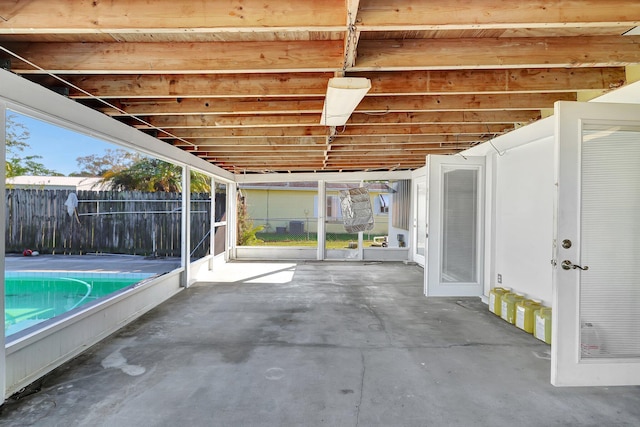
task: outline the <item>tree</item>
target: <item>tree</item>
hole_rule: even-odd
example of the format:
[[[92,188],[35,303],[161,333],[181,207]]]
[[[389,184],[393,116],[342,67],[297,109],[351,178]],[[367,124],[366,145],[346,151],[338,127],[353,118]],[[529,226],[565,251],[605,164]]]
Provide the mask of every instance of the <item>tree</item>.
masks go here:
[[[249,217],[248,209],[245,196],[238,190],[237,197],[237,244],[240,246],[252,246],[264,242],[257,238],[256,234],[260,232],[264,229],[264,226],[254,226],[253,220]]]
[[[118,172],[126,169],[142,159],[142,155],[138,153],[133,152],[118,148],[119,149],[107,149],[103,155],[92,154],[92,155],[77,157],[76,161],[82,172],[71,174],[75,176],[92,176],[96,177],[103,176],[108,173]]]
[[[34,155],[23,158],[14,157],[6,160],[7,177],[21,176],[25,175],[36,176],[63,176],[63,174],[48,168],[41,163],[35,160],[41,158],[41,156]]]
[[[133,163],[127,168],[119,170],[110,170],[103,174],[104,181],[110,184],[111,188],[122,191],[169,192],[182,192],[182,167],[161,160],[145,157],[138,160]],[[210,192],[211,188],[210,184],[210,180],[206,175],[191,171],[191,192]]]
[[[190,189],[192,193],[207,193],[211,191],[211,180],[208,176],[201,173],[195,171],[191,171],[190,178]]]
[[[16,114],[8,114],[6,120],[6,148],[5,171],[7,177],[11,177],[23,175],[29,175],[40,176],[53,175],[60,176],[61,174],[45,166],[36,160],[43,157],[36,155],[21,157],[20,155],[25,149],[29,147],[28,141],[30,137],[30,133],[23,123],[18,122]]]

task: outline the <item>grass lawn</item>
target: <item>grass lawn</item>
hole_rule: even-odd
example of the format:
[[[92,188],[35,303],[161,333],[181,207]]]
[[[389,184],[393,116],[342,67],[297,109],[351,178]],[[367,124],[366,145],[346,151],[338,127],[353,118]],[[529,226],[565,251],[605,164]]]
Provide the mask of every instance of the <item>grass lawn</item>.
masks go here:
[[[281,234],[271,233],[257,233],[256,237],[262,241],[262,243],[257,243],[251,246],[264,246],[313,247],[317,247],[317,237],[316,233],[310,233],[308,241],[306,234],[302,235],[294,235],[286,233]],[[349,242],[357,242],[358,238],[358,234],[333,234],[326,240],[326,249],[345,249],[349,247]],[[369,247],[373,242],[373,236],[366,235],[363,243],[364,247]],[[370,237],[372,239],[367,241],[366,237]]]

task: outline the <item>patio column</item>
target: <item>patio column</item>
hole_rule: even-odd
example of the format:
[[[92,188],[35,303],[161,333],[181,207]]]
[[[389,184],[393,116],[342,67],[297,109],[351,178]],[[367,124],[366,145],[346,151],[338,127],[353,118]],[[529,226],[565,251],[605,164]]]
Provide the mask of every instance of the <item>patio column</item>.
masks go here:
[[[317,260],[324,260],[325,256],[325,240],[326,218],[326,197],[325,180],[318,180],[318,208],[317,247]]]
[[[4,277],[5,273],[5,240],[3,237],[0,241],[0,268],[2,272],[2,280],[0,283],[0,290],[1,294],[0,303],[0,312],[3,318],[5,318],[5,281]],[[6,236],[6,205],[4,202],[5,198],[6,180],[6,166],[0,171],[0,192],[3,202],[0,208],[0,227],[2,227],[2,236]],[[6,104],[0,101],[0,138],[2,142],[0,146],[0,154],[6,163]],[[5,342],[5,335],[3,331],[0,349],[0,359],[2,362],[0,365],[0,385],[2,392],[2,400],[8,396],[4,396],[6,391],[6,365]]]
[[[182,286],[189,287],[191,280],[191,267],[190,269],[191,258],[190,254],[191,248],[190,242],[191,216],[191,203],[190,178],[191,168],[185,165],[182,169],[182,220],[181,225],[182,229],[181,248],[182,264],[184,268],[183,281]]]

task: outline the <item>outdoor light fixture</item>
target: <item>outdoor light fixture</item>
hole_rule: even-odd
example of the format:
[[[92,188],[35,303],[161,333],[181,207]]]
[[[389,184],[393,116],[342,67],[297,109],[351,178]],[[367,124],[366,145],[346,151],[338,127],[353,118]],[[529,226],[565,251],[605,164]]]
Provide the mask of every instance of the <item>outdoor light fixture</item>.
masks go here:
[[[371,88],[371,82],[368,78],[350,77],[337,77],[329,79],[327,91],[320,123],[327,126],[341,126],[345,124],[357,106]]]

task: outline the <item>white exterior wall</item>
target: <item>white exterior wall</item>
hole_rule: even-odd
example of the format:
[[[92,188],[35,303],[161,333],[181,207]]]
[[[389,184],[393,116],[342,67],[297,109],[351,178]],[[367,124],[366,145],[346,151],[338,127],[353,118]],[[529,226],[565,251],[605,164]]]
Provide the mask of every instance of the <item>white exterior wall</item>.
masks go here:
[[[502,157],[495,154],[495,218],[495,270],[491,281],[492,286],[508,287],[531,298],[541,300],[550,306],[552,298],[552,257],[554,186],[554,138],[550,136],[507,151]],[[502,274],[502,284],[497,283],[497,274]]]
[[[508,287],[533,299],[541,300],[546,305],[551,305],[552,293],[552,253],[554,202],[555,194],[554,171],[554,120],[550,117],[493,139],[490,143],[480,144],[462,153],[469,156],[485,156],[487,168],[486,188],[484,264],[485,298],[491,289],[495,287]],[[502,274],[502,284],[497,283],[497,274]]]

